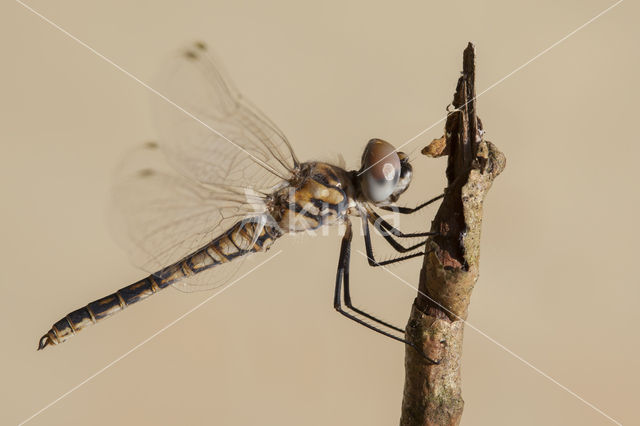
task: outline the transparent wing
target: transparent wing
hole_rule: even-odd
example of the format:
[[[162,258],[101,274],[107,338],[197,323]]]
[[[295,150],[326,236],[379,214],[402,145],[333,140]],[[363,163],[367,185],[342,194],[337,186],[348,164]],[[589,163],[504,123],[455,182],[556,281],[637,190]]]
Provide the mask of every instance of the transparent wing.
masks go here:
[[[172,57],[154,86],[164,97],[152,97],[152,106],[159,134],[159,144],[152,143],[131,153],[119,169],[114,187],[111,217],[119,240],[130,253],[134,263],[150,273],[162,270],[192,253],[223,233],[239,220],[267,215],[263,196],[293,176],[298,162],[285,136],[270,120],[240,95],[202,43],[196,43]],[[240,258],[197,274],[176,284],[178,288],[189,291],[214,287],[228,280],[244,258]]]
[[[159,141],[170,162],[180,173],[206,184],[220,186],[250,187],[258,191],[268,192],[279,181],[291,178],[298,162],[285,136],[272,122],[237,91],[203,43],[196,43],[174,56],[164,69],[157,86],[160,92],[171,101],[154,96],[151,102],[159,133]]]
[[[182,259],[208,243],[231,227],[234,223],[247,218],[260,218],[267,214],[263,197],[249,190],[241,193],[229,188],[215,188],[176,174],[170,167],[154,143],[148,143],[144,146],[129,153],[117,171],[115,183],[113,187],[110,217],[119,243],[128,251],[134,263],[149,273],[154,273]],[[233,276],[242,263],[243,257],[232,262],[217,266],[176,283],[174,287],[184,291],[206,290],[221,285]]]

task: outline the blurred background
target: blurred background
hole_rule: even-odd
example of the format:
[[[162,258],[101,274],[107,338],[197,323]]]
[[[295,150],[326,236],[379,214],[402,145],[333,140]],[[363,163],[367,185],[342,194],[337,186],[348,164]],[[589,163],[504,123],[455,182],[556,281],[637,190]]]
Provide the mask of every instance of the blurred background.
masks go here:
[[[489,138],[505,153],[509,162],[486,199],[482,241],[481,274],[471,301],[469,322],[621,423],[637,423],[639,280],[634,266],[638,261],[638,106],[638,4],[627,0],[481,96],[477,106]],[[477,91],[483,91],[612,4],[613,0],[516,2],[502,0],[473,2],[319,2],[121,1],[102,2],[29,0],[28,5],[145,82],[152,81],[167,54],[194,39],[204,40],[215,50],[240,89],[285,131],[301,159],[331,159],[341,152],[349,167],[357,167],[365,141],[378,136],[398,146],[442,118],[452,97],[467,41],[477,44]],[[0,46],[5,57],[1,72],[2,168],[0,310],[4,324],[0,368],[1,424],[19,424],[211,295],[169,290],[80,334],[62,345],[36,353],[37,339],[66,313],[143,277],[112,239],[106,212],[114,169],[128,149],[156,137],[144,87],[16,2],[3,2]],[[280,255],[29,421],[30,425],[96,424],[345,425],[391,425],[399,421],[404,375],[404,347],[342,318],[331,304],[340,237],[334,229],[326,236],[281,239],[276,246]],[[467,326],[463,362],[464,425],[612,425],[611,421]],[[369,267],[357,253],[351,258],[354,298],[361,306],[403,326],[416,292],[387,272]],[[411,205],[443,191],[445,160],[414,155],[415,182],[402,203]],[[392,271],[417,286],[421,259],[393,267]],[[443,133],[440,123],[404,149],[415,152]],[[435,211],[435,207],[402,224],[404,230],[425,229]],[[379,257],[392,254],[379,244]],[[365,247],[356,239],[354,251]]]

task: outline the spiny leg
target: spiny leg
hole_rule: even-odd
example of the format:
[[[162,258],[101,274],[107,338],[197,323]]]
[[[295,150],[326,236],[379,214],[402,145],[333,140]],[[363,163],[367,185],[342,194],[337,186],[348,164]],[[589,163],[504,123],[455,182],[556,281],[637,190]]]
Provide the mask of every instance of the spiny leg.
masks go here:
[[[349,264],[347,264],[343,272],[344,284],[344,301],[346,306],[350,309],[355,312],[380,324],[404,334],[405,332],[403,329],[393,325],[385,321],[381,320],[366,312],[354,306],[352,303],[350,291],[349,270]]]
[[[404,334],[404,330],[378,318],[354,306],[351,299],[350,289],[349,270],[350,248],[346,257],[346,262],[344,266],[343,274],[344,282],[344,301],[346,306],[353,311],[380,324]],[[349,248],[350,246],[352,234],[351,231],[351,224],[350,221],[348,225],[349,239]],[[364,217],[363,220],[367,220]]]
[[[404,339],[394,335],[366,322],[343,309],[341,303],[340,296],[344,278],[345,288],[348,288],[349,274],[350,246],[352,237],[351,224],[347,221],[347,229],[342,241],[338,266],[334,296],[334,308],[342,315],[376,332],[403,343],[412,347],[426,359],[430,364],[439,364],[440,361],[436,361],[427,356],[423,351],[418,348],[412,343]],[[379,320],[365,313],[367,317],[375,321],[380,322]],[[395,329],[404,333],[405,331],[392,326]],[[380,323],[387,325],[385,322]]]
[[[350,254],[350,248],[352,237],[351,221],[346,221],[347,228],[342,240],[336,282],[336,293],[334,296],[334,307],[341,313],[351,319],[357,318],[342,310],[341,305],[339,286],[344,285],[344,292],[343,292],[345,304],[348,308],[369,319],[400,332],[404,334],[404,330],[394,326],[371,315],[353,306],[351,299],[349,282]],[[388,334],[358,319],[354,319],[359,323],[364,324],[369,328],[373,329],[387,335]]]
[[[403,238],[407,238],[427,236],[436,235],[436,232],[427,232],[421,233],[405,234],[393,227],[376,213],[369,210],[369,214],[366,219],[370,221],[374,227],[387,242],[397,251],[401,253],[412,251],[422,246],[426,243],[426,239],[409,247],[405,247],[393,238],[390,234]]]
[[[440,199],[444,197],[444,193],[438,196],[419,205],[415,207],[411,208],[405,207],[401,207],[381,206],[380,208],[384,210],[396,212],[403,214],[411,214],[423,208]]]
[[[426,240],[409,247],[405,247],[394,239],[391,235],[401,238],[408,238],[423,237],[437,235],[437,232],[404,233],[393,226],[370,208],[367,207],[368,219],[374,227],[396,251],[403,253],[414,250],[425,244]],[[443,194],[413,209],[409,209],[407,210],[415,211],[441,198]],[[393,211],[393,208],[383,206],[382,209],[389,211],[389,210]],[[401,260],[405,260],[403,257]],[[406,208],[401,208],[406,210]]]
[[[404,233],[393,226],[374,211],[371,209],[367,209],[367,213],[372,224],[384,236],[385,232],[381,232],[386,230],[386,233],[401,238],[411,238],[429,236],[435,235],[438,233],[436,232]]]
[[[364,236],[367,259],[370,266],[375,267],[382,266],[394,263],[400,262],[423,255],[423,252],[418,252],[396,258],[378,262],[375,260],[373,252],[370,234],[368,223],[369,219],[367,213],[361,212],[363,227],[363,232]],[[426,241],[419,244],[416,248],[422,246]]]

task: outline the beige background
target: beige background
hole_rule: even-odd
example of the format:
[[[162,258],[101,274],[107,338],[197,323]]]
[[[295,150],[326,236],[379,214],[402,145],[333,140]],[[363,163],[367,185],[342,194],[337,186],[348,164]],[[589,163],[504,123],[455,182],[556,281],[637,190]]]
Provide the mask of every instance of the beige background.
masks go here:
[[[488,135],[508,156],[508,166],[486,200],[481,277],[474,292],[469,319],[474,326],[624,424],[636,424],[640,342],[638,330],[638,177],[638,5],[628,0],[482,96],[478,105]],[[410,2],[395,7],[383,2],[137,2],[33,1],[28,4],[144,81],[152,79],[166,53],[192,39],[203,39],[214,47],[241,89],[285,130],[301,159],[324,159],[339,151],[355,167],[366,140],[376,136],[401,144],[443,116],[461,66],[461,53],[468,39],[478,44],[478,88],[485,89],[610,5],[613,1],[471,2]],[[209,296],[168,291],[50,350],[35,352],[37,339],[62,315],[143,276],[110,237],[106,214],[112,170],[127,149],[154,136],[144,88],[18,4],[8,0],[0,8],[2,154],[1,269],[3,340],[0,356],[0,424],[21,422]],[[93,424],[346,425],[390,425],[398,422],[402,394],[404,347],[341,318],[331,306],[339,240],[335,231],[326,237],[282,240],[278,257],[33,419],[31,425]],[[611,422],[468,326],[464,351],[464,425],[605,425]],[[352,268],[356,301],[394,322],[404,324],[415,292],[386,272],[372,269],[355,253]],[[416,158],[414,186],[404,201],[410,205],[442,190],[444,161]],[[417,284],[419,260],[392,268],[402,278]],[[443,132],[440,124],[413,143],[408,150],[420,148]],[[433,209],[403,226],[406,230],[424,227]]]

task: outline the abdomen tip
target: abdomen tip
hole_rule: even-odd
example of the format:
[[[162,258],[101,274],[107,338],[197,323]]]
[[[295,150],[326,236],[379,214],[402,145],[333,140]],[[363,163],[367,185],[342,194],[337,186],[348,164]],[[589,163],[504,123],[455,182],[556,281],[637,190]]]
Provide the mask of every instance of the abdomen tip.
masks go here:
[[[43,349],[47,346],[53,344],[53,343],[49,337],[48,334],[45,334],[39,341],[38,347],[37,349],[38,351]]]

